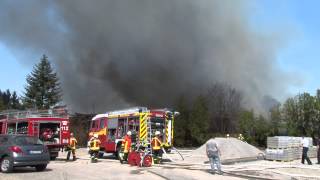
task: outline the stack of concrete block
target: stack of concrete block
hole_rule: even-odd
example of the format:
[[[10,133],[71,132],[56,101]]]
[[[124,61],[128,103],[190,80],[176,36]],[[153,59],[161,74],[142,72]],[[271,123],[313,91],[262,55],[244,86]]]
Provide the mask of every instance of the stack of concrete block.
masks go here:
[[[302,154],[301,141],[302,143],[302,137],[279,136],[274,136],[276,137],[268,137],[267,140],[266,159],[270,160],[289,161],[290,161],[301,158]],[[306,137],[310,142],[310,150],[309,152],[311,158],[315,155],[316,149],[312,149],[312,138]]]
[[[267,147],[270,148],[282,148],[299,147],[301,144],[302,138],[300,137],[282,136],[276,136],[274,137],[268,137],[267,140]],[[310,142],[311,145],[312,143],[312,138],[308,138]]]
[[[289,148],[287,149],[267,149],[266,152],[266,159],[271,160],[287,161],[291,161],[295,159],[299,154],[298,149],[296,148]]]

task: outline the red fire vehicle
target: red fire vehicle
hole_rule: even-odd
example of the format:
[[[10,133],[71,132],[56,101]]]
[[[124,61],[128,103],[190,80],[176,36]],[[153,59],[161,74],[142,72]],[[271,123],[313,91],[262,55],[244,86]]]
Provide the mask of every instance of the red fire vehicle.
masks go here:
[[[56,159],[61,148],[67,145],[69,140],[70,135],[69,126],[69,119],[67,111],[64,109],[48,109],[50,110],[37,111],[39,110],[25,111],[18,111],[4,112],[0,114],[0,134],[24,134],[33,136],[37,137],[44,142],[47,146],[49,150],[50,154],[52,160]]]
[[[179,113],[168,109],[149,109],[145,107],[134,107],[134,108],[119,110],[115,111],[107,112],[103,114],[99,114],[93,117],[90,128],[89,139],[93,134],[97,133],[99,138],[101,142],[101,151],[109,153],[113,153],[117,156],[120,150],[124,135],[129,131],[133,132],[132,133],[132,139],[133,143],[138,143],[145,142],[150,143],[151,139],[155,131],[160,131],[162,141],[165,145],[165,149],[169,150],[173,146],[174,121],[174,117]]]

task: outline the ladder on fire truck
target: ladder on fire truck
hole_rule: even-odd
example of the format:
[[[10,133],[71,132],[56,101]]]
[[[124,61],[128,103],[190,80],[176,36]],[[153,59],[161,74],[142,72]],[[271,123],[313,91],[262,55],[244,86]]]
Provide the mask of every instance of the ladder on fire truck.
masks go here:
[[[13,110],[9,110],[1,112],[0,113],[0,119],[6,119],[7,122],[11,121],[12,120],[16,120],[29,118],[40,117],[51,117],[68,118],[68,114],[66,109],[64,108],[52,108],[54,109],[42,110],[27,110],[23,111]],[[39,137],[40,125],[40,121],[32,121],[32,125],[31,127],[33,136]],[[7,123],[5,128],[6,130],[8,125],[7,126]]]
[[[9,119],[19,119],[37,117],[54,117],[67,118],[68,116],[67,110],[64,108],[60,108],[58,109],[39,110],[26,110],[22,111],[16,110],[11,110],[0,112],[0,116],[3,116]]]
[[[140,116],[139,121],[140,125],[139,134],[139,141],[140,145],[141,145],[145,148],[145,152],[150,152],[152,156],[152,146],[151,148],[152,134],[153,134],[151,126],[150,112],[148,111],[146,112],[140,112]]]

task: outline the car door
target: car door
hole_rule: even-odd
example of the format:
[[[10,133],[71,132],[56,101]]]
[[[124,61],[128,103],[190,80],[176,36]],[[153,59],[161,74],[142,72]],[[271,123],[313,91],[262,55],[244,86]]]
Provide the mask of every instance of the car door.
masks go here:
[[[6,154],[7,154],[8,144],[8,137],[6,136],[0,136],[0,157]]]

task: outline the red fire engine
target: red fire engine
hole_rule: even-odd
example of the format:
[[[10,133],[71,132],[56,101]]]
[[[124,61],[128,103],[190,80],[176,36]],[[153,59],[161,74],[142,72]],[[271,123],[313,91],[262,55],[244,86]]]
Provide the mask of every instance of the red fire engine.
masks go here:
[[[145,107],[133,107],[135,108],[126,109],[115,111],[107,112],[103,114],[99,114],[93,117],[90,128],[89,139],[93,134],[97,133],[99,138],[101,142],[101,151],[109,153],[114,153],[117,157],[120,150],[124,135],[129,131],[133,132],[132,133],[132,139],[133,143],[140,143],[144,141],[150,142],[153,135],[155,131],[161,131],[161,140],[165,143],[164,147],[169,151],[173,144],[174,122],[174,117],[179,113],[168,109],[149,109]]]
[[[67,111],[64,109],[52,109],[40,111],[36,110],[30,111],[20,111],[4,112],[0,114],[0,134],[24,134],[33,136],[37,137],[44,142],[47,146],[49,150],[50,154],[52,160],[56,159],[61,148],[67,145],[69,140],[70,135],[69,126],[69,119]]]

